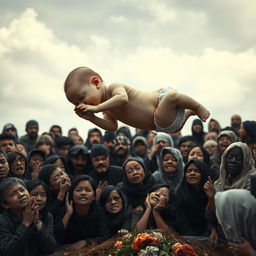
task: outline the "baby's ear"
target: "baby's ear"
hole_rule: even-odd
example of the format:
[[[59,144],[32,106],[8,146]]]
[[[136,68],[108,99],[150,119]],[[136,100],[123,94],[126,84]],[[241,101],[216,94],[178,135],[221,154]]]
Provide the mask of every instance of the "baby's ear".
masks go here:
[[[91,83],[94,84],[98,89],[100,86],[100,79],[98,77],[94,76],[91,78]]]

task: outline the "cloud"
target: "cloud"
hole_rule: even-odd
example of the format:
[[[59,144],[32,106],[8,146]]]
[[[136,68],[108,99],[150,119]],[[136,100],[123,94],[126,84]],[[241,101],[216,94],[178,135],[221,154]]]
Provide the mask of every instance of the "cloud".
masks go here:
[[[67,101],[63,92],[63,82],[69,71],[78,66],[85,65],[91,67],[101,74],[107,83],[116,82],[122,82],[144,91],[150,91],[163,87],[170,86],[197,99],[209,108],[213,117],[220,121],[224,126],[228,124],[230,116],[235,113],[241,114],[245,119],[255,119],[254,108],[254,98],[256,74],[256,68],[253,64],[256,60],[255,46],[236,51],[214,47],[219,38],[215,38],[213,45],[200,46],[200,53],[193,51],[177,51],[177,44],[191,45],[192,48],[200,43],[200,39],[195,40],[195,34],[202,34],[210,19],[209,10],[202,10],[202,5],[188,10],[176,4],[171,9],[166,1],[160,2],[156,9],[152,8],[157,4],[153,1],[146,5],[144,1],[141,6],[131,5],[130,9],[137,8],[138,13],[142,11],[143,3],[145,7],[145,16],[141,17],[137,16],[134,20],[129,15],[129,11],[113,13],[105,16],[106,22],[105,26],[112,25],[104,32],[99,28],[93,31],[85,28],[87,40],[85,45],[80,42],[73,44],[68,40],[59,37],[56,32],[47,22],[40,19],[36,10],[31,8],[27,9],[10,21],[8,25],[0,27],[0,61],[1,75],[0,79],[1,87],[0,101],[1,117],[1,125],[12,121],[22,132],[26,121],[32,118],[38,120],[41,126],[41,132],[48,130],[53,123],[61,124],[66,131],[71,127],[75,126],[84,131],[93,125],[75,116],[72,109],[72,105]],[[188,32],[191,27],[195,28],[197,24],[203,31]],[[190,121],[184,128],[184,134],[190,133]],[[180,14],[187,14],[188,20],[182,20]],[[187,37],[187,32],[193,34],[192,38]],[[134,33],[129,33],[133,27]],[[122,5],[128,4],[125,0]],[[112,33],[113,23],[115,27]],[[176,41],[172,40],[176,36]]]

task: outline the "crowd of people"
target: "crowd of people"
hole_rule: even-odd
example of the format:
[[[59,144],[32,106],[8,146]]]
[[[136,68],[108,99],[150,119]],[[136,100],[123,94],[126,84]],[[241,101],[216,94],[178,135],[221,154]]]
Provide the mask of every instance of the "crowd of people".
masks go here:
[[[230,122],[230,126],[223,128],[217,120],[211,119],[208,123],[208,131],[204,132],[204,127],[201,119],[195,119],[192,124],[191,135],[183,136],[178,132],[169,134],[161,132],[137,130],[133,137],[128,126],[121,127],[115,132],[103,132],[96,127],[89,130],[86,139],[81,136],[76,128],[71,128],[65,137],[62,132],[62,126],[52,125],[49,130],[39,135],[39,123],[35,120],[30,120],[25,124],[26,134],[18,137],[16,126],[10,123],[4,125],[0,138],[0,255],[6,256],[33,255],[47,255],[67,250],[74,251],[93,244],[98,244],[113,236],[120,235],[137,230],[142,232],[147,229],[160,229],[164,231],[173,231],[187,238],[206,240],[213,244],[226,242],[235,255],[256,256],[256,171],[255,167],[256,155],[256,121],[243,121],[239,115],[232,115]]]

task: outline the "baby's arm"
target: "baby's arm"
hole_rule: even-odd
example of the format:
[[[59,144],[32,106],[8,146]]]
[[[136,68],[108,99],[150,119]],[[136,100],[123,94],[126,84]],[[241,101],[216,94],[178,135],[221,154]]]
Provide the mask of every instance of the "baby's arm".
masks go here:
[[[115,84],[110,85],[108,88],[105,97],[108,99],[97,105],[98,106],[83,104],[85,103],[81,103],[75,107],[76,110],[83,110],[83,112],[94,113],[102,112],[106,110],[108,110],[119,107],[125,105],[128,101],[128,96],[126,91],[123,85],[115,83]]]
[[[84,112],[83,110],[79,110],[75,109],[76,114],[82,118],[83,118],[90,121],[101,128],[107,131],[116,131],[118,127],[118,125],[117,120],[110,116],[108,113],[104,112],[103,113],[103,118],[98,117],[93,114],[94,113],[88,112]]]

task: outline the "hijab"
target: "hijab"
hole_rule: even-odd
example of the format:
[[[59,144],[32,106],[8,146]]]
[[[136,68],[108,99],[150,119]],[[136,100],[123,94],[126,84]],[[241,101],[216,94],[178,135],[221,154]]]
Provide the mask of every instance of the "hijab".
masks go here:
[[[184,165],[183,158],[179,150],[176,149],[171,147],[165,147],[161,150],[160,155],[160,163],[159,170],[154,173],[153,175],[158,182],[168,184],[170,191],[176,193],[176,192],[182,181],[184,174]],[[163,160],[164,156],[168,153],[170,153],[176,159],[178,163],[176,172],[172,173],[168,173],[164,171],[163,164]]]
[[[217,217],[220,224],[227,239],[233,242],[237,243],[241,242],[240,237],[242,236],[251,243],[252,247],[256,250],[256,230],[255,226],[256,212],[256,198],[250,194],[249,190],[241,189],[232,189],[227,191],[221,192],[217,192],[215,196],[216,212]]]
[[[227,149],[223,153],[221,158],[220,173],[219,179],[214,183],[215,190],[218,192],[219,191],[223,191],[231,189],[249,189],[250,185],[250,175],[256,171],[254,165],[255,167],[255,163],[253,159],[251,150],[250,149],[247,145],[247,144],[240,142],[237,142],[230,144]],[[235,177],[234,178],[231,185],[227,185],[227,173],[225,167],[226,156],[230,150],[235,147],[239,147],[242,151],[243,155],[243,166],[241,172]]]

